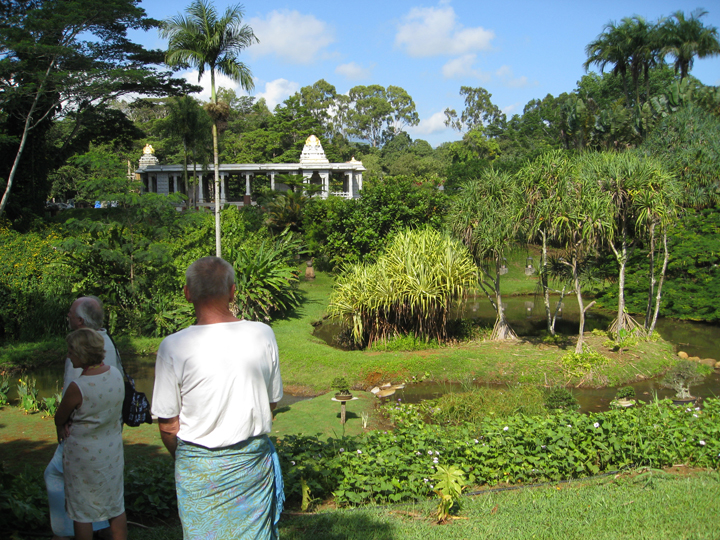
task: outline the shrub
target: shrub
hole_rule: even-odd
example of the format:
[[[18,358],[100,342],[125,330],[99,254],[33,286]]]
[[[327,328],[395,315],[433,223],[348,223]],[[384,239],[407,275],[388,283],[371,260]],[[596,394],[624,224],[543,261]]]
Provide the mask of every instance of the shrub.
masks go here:
[[[177,508],[177,500],[174,477],[174,463],[167,459],[156,459],[144,465],[125,469],[124,493],[125,505],[129,515],[147,518],[163,518],[175,512]]]
[[[661,382],[662,387],[670,388],[676,391],[676,397],[682,399],[686,399],[691,397],[690,392],[690,386],[703,380],[705,374],[700,373],[699,366],[697,363],[689,360],[681,360],[670,369]]]
[[[545,397],[545,406],[549,411],[561,410],[570,411],[579,409],[579,404],[576,398],[572,393],[572,392],[563,387],[556,387],[547,391]]]
[[[631,386],[626,386],[619,389],[616,394],[615,399],[634,399],[636,395],[635,389]]]
[[[10,534],[14,531],[23,531],[35,529],[46,524],[48,520],[47,515],[47,494],[43,488],[44,482],[41,474],[33,472],[27,468],[19,474],[11,474],[5,471],[0,463],[0,530],[6,538],[15,537]]]

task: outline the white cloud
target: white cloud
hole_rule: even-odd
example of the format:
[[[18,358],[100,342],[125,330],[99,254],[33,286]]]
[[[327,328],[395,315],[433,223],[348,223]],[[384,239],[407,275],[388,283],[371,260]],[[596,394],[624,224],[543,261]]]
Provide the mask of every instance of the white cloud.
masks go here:
[[[338,65],[335,70],[335,73],[339,74],[350,80],[357,80],[368,79],[371,74],[372,68],[365,68],[354,62]]]
[[[502,112],[508,117],[509,117],[513,116],[516,112],[521,110],[521,103],[518,102],[502,108]]]
[[[199,93],[191,95],[202,101],[210,101],[211,95],[211,88],[210,90],[211,81],[209,69],[205,71],[199,83],[198,80],[198,70],[181,73],[182,77],[192,84],[201,86],[204,89]],[[239,83],[224,75],[216,72],[215,79],[216,90],[222,87],[234,90],[238,96],[249,95],[246,91],[242,89]]]
[[[456,55],[490,49],[492,40],[495,36],[494,32],[481,27],[465,28],[457,20],[457,15],[452,7],[441,3],[438,7],[423,8],[415,7],[405,16],[403,22],[398,25],[398,29],[395,39],[396,46],[404,48],[409,55],[415,57],[423,57],[441,55]]]
[[[429,135],[433,133],[437,133],[449,129],[444,123],[445,119],[445,115],[444,112],[438,112],[426,119],[421,119],[418,125],[407,129],[411,134],[422,135]]]
[[[252,57],[274,54],[286,62],[294,63],[307,64],[314,62],[320,51],[335,41],[333,28],[313,15],[306,15],[294,10],[274,10],[264,18],[250,18],[248,22],[260,42],[251,46],[248,50]]]
[[[506,87],[515,88],[520,88],[530,86],[531,84],[526,76],[515,78],[512,68],[506,65],[503,65],[497,70],[495,74]],[[537,85],[537,81],[531,85]]]
[[[298,83],[289,81],[285,79],[281,78],[265,83],[265,91],[257,93],[256,98],[265,98],[268,107],[271,111],[280,103],[290,96],[294,94],[299,90],[300,86]]]
[[[472,67],[477,57],[475,54],[467,54],[449,61],[442,67],[443,76],[447,79],[455,79],[469,77],[477,78],[487,83],[491,78],[490,74],[481,71]]]

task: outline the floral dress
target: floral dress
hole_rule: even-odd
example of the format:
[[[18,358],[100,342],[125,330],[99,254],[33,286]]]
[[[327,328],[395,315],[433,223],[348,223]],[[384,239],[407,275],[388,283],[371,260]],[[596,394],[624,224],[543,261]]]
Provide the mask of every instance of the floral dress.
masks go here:
[[[74,411],[68,437],[66,438],[63,453],[66,505],[67,514],[72,520],[83,523],[95,522],[115,518],[124,512],[123,470],[124,466],[121,414],[124,395],[124,384],[120,372],[113,366],[109,371],[95,375],[82,375],[75,381],[81,392],[83,401],[79,408]]]

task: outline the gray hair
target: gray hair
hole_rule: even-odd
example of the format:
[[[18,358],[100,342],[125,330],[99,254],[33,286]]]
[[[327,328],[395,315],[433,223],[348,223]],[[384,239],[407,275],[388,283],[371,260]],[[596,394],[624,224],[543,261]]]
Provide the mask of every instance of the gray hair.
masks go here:
[[[99,330],[103,327],[104,313],[101,300],[94,296],[86,296],[79,298],[80,301],[76,309],[76,315],[81,318],[82,318],[86,327],[95,330]]]
[[[186,271],[186,284],[190,293],[190,297],[192,302],[200,301],[205,299],[227,295],[235,282],[235,272],[232,266],[226,261],[221,258],[212,256],[208,256],[200,259],[191,264]]]

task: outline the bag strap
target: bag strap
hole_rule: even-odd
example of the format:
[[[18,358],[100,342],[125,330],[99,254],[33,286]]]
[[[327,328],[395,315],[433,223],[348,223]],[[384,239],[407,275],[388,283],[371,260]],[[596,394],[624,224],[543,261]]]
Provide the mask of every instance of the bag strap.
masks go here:
[[[115,342],[112,338],[107,330],[105,330],[106,334],[110,340],[113,345],[116,354],[117,364],[123,376],[123,379],[132,383],[134,388],[134,382],[128,375],[123,366],[121,361],[121,357],[119,351]]]

